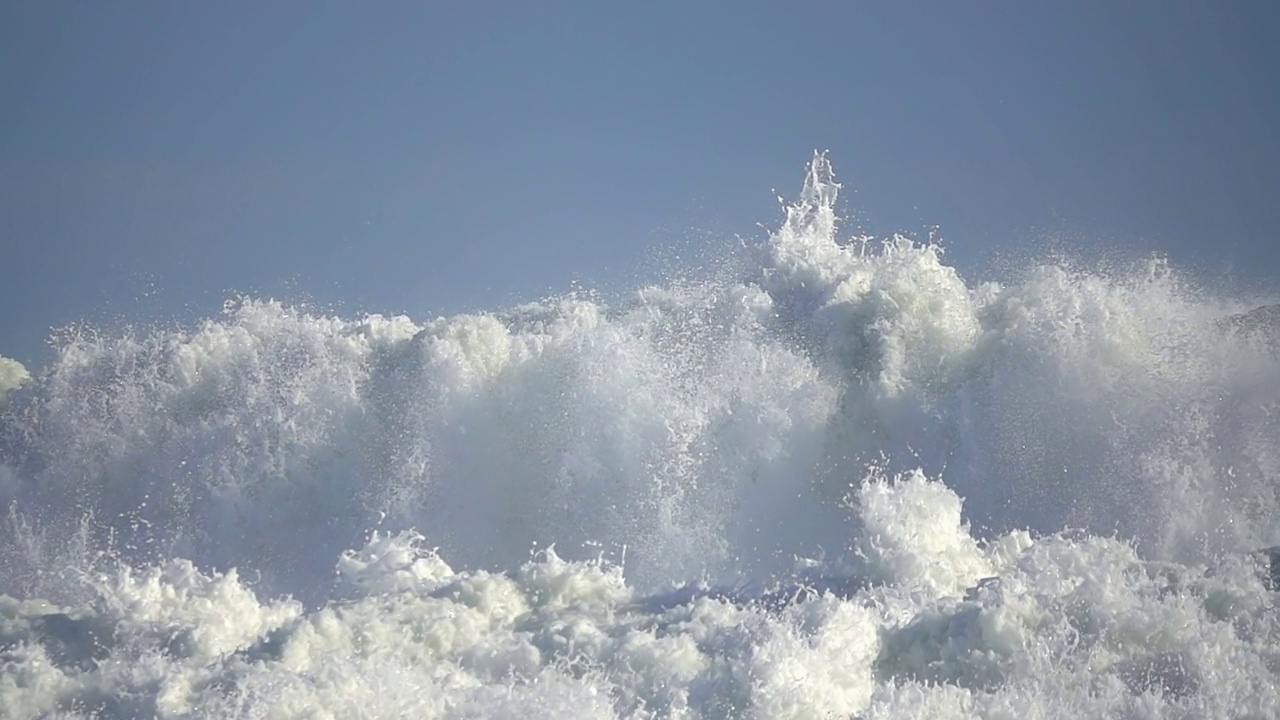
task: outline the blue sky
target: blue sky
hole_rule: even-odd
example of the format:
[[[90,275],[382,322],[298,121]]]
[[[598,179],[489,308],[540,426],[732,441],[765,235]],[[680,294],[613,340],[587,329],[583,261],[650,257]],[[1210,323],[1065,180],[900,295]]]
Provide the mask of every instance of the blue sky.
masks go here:
[[[1162,251],[1179,267],[1271,289],[1280,272],[1280,54],[1274,42],[1280,6],[1270,2],[1009,2],[949,3],[458,3],[244,2],[6,3],[0,12],[0,250],[0,354],[39,364],[50,328],[84,320],[100,326],[153,317],[186,319],[214,314],[235,293],[311,300],[346,312],[406,312],[417,318],[506,305],[566,289],[575,281],[609,290],[637,286],[655,255],[694,250],[707,237],[758,236],[780,216],[773,193],[794,197],[813,149],[828,149],[859,222],[880,233],[940,225],[954,264],[973,278],[998,254],[1028,255],[1050,242],[1121,253]]]

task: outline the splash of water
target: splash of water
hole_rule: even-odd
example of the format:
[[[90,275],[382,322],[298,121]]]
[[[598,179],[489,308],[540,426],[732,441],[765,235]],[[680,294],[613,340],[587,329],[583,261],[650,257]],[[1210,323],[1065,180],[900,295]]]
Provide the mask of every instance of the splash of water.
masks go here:
[[[0,699],[38,714],[270,716],[319,712],[440,717],[542,713],[582,717],[995,716],[1036,707],[1041,714],[1274,714],[1277,627],[1247,551],[1279,543],[1277,480],[1280,361],[1267,323],[1222,322],[1245,306],[1208,298],[1160,261],[1104,272],[1055,263],[1030,265],[1011,283],[967,283],[932,243],[839,236],[835,209],[839,188],[826,157],[818,154],[780,229],[706,277],[644,288],[619,307],[577,293],[499,312],[415,322],[405,317],[332,318],[272,301],[241,299],[196,327],[68,336],[54,359],[0,409],[0,618]]]

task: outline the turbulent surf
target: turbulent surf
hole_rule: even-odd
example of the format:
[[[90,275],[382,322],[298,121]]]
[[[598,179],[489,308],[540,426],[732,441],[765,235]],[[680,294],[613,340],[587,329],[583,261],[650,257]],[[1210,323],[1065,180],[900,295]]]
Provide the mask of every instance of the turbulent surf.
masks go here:
[[[1280,621],[1261,549],[1280,544],[1280,365],[1275,328],[1246,300],[1216,296],[1156,259],[1101,269],[1057,261],[1031,262],[1001,282],[966,282],[931,242],[840,235],[832,168],[819,154],[776,232],[618,303],[580,292],[499,311],[418,322],[406,317],[340,318],[300,306],[242,297],[198,325],[67,332],[50,364],[30,374],[10,367],[0,418],[0,717],[844,718],[1275,717],[1280,714]]]

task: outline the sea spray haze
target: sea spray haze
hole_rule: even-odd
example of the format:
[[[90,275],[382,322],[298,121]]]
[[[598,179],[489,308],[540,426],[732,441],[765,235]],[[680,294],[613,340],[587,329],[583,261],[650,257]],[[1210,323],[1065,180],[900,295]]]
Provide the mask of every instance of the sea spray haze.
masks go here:
[[[647,288],[615,306],[578,293],[506,310],[419,323],[404,317],[335,318],[272,301],[237,299],[221,315],[185,329],[73,334],[0,412],[0,714],[16,717],[522,717],[535,718],[1274,717],[1280,714],[1280,622],[1251,550],[1279,543],[1280,367],[1273,328],[1224,320],[1250,307],[1195,288],[1158,260],[1101,272],[1058,262],[1030,263],[1006,284],[965,282],[934,244],[840,236],[835,211],[839,186],[820,154],[779,229],[711,271]]]

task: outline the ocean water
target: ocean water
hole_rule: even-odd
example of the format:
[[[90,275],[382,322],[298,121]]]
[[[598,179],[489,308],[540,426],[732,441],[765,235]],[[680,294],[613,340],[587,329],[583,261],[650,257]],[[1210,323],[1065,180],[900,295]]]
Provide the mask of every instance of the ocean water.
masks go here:
[[[1258,550],[1280,542],[1280,327],[1246,299],[1217,296],[1155,259],[1100,270],[1051,259],[1029,262],[1002,284],[961,278],[938,247],[904,238],[843,237],[834,215],[838,188],[826,159],[817,155],[784,221],[765,241],[742,243],[718,262],[609,304],[582,292],[495,312],[429,320],[375,316],[346,318],[267,300],[241,298],[197,325],[68,332],[51,363],[21,383],[21,367],[3,366],[11,389],[0,410],[0,717],[113,718],[1280,718],[1280,614]]]

